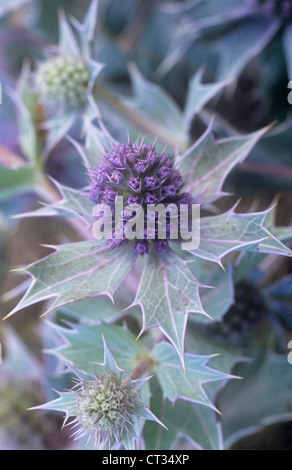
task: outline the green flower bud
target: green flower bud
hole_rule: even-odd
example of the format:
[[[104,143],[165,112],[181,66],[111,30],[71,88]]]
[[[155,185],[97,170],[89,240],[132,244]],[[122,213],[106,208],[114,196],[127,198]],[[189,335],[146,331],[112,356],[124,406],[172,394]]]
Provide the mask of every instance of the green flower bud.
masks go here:
[[[34,77],[34,81],[36,90],[40,95],[42,101],[51,106],[79,106],[85,104],[87,98],[87,94],[90,78],[90,72],[88,64],[81,58],[57,56],[41,63],[38,67]]]
[[[132,433],[136,421],[145,405],[141,398],[135,383],[129,379],[127,380],[122,380],[122,374],[114,371],[111,371],[103,375],[96,375],[92,380],[78,381],[75,388],[71,391],[75,394],[76,400],[76,417],[73,423],[79,428],[75,435],[78,437],[89,435],[89,441],[92,437],[96,446],[111,447],[114,442],[118,443],[123,440],[123,434]]]

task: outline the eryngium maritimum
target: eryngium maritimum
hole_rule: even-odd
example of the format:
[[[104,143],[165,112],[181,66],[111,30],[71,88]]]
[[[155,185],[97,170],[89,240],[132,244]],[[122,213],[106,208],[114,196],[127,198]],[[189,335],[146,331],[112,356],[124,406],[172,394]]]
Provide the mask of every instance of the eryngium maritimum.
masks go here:
[[[155,145],[148,145],[143,142],[139,145],[130,143],[113,145],[112,149],[104,154],[99,165],[90,170],[91,186],[89,198],[97,204],[104,204],[110,207],[114,216],[116,196],[123,196],[124,206],[136,204],[142,207],[145,219],[145,227],[147,227],[147,209],[148,205],[162,204],[166,207],[172,204],[179,208],[183,204],[191,208],[192,198],[188,193],[182,191],[184,183],[179,171],[175,167],[175,161],[163,153],[158,153],[155,149]],[[156,226],[155,231],[150,240],[146,228],[142,238],[134,241],[134,252],[143,255],[149,253],[151,241],[154,245],[157,253],[168,251],[168,240],[170,236],[170,228],[171,220],[169,217],[166,222],[166,235],[165,239],[159,239]],[[112,247],[116,247],[123,243],[128,242],[127,238],[118,239],[114,237],[114,229],[113,236],[110,242]],[[124,215],[124,224],[129,219]]]
[[[75,106],[82,105],[86,102],[87,96],[87,91],[90,79],[90,71],[87,63],[81,58],[71,57],[67,57],[59,55],[49,59],[39,64],[34,77],[36,91],[39,93],[42,100],[51,107],[63,105],[64,106]]]
[[[73,423],[78,427],[75,437],[81,437],[87,435],[89,439],[93,438],[95,447],[111,447],[115,443],[119,443],[127,433],[133,435],[133,430],[136,419],[140,417],[140,412],[144,409],[145,405],[141,398],[135,383],[129,379],[127,380],[122,380],[122,374],[111,370],[110,372],[93,376],[93,380],[78,381],[76,386],[72,391],[76,398],[76,417]]]

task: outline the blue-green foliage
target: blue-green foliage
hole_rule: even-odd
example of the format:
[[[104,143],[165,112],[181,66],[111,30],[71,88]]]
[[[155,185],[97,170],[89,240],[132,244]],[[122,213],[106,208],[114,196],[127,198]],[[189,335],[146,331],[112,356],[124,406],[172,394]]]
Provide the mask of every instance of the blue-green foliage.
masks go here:
[[[291,23],[278,9],[269,13],[256,2],[202,0],[198,1],[148,2],[92,0],[85,14],[83,2],[61,2],[73,17],[51,6],[59,21],[58,41],[54,48],[39,48],[37,64],[25,64],[13,87],[5,89],[16,111],[17,135],[0,152],[0,201],[3,205],[3,227],[0,231],[0,247],[22,225],[50,219],[66,221],[66,230],[57,224],[53,242],[46,247],[50,252],[39,259],[33,256],[15,270],[29,275],[31,279],[8,291],[2,298],[5,320],[24,309],[41,307],[40,313],[50,320],[38,335],[49,357],[44,388],[58,390],[59,397],[47,389],[48,403],[36,403],[34,413],[40,408],[63,412],[66,421],[77,426],[78,448],[86,448],[84,436],[94,437],[88,448],[173,449],[188,445],[193,449],[228,449],[240,439],[271,423],[290,420],[291,382],[285,351],[288,332],[292,327],[291,256],[292,229],[276,223],[276,209],[273,200],[260,197],[266,183],[279,190],[291,176],[291,156],[287,150],[291,137],[286,105],[276,112],[273,91],[291,72]],[[199,247],[185,251],[180,243],[170,243],[169,249],[162,254],[150,252],[140,257],[126,244],[115,249],[92,236],[94,202],[88,197],[89,176],[101,162],[104,154],[127,142],[153,144],[154,138],[157,151],[170,157],[184,181],[184,189],[201,208]],[[17,1],[8,7],[0,2],[0,15],[4,24],[8,14],[30,27],[33,41],[39,40],[41,30],[46,31],[45,47],[57,39],[45,16],[45,1]],[[262,83],[260,74],[253,91],[266,105],[247,126],[239,105],[233,117],[230,96],[240,94],[240,81],[254,66],[267,71],[270,78]],[[260,173],[258,200],[248,191],[250,175],[235,172],[250,169]],[[280,56],[276,61],[273,45],[282,40]],[[279,115],[283,122],[273,128],[271,121]],[[0,272],[5,271],[4,258],[0,253]],[[10,203],[14,209],[13,219],[8,221]],[[277,63],[286,69],[274,73]],[[247,196],[240,205],[237,199],[243,194]],[[19,20],[14,10],[21,7]]]

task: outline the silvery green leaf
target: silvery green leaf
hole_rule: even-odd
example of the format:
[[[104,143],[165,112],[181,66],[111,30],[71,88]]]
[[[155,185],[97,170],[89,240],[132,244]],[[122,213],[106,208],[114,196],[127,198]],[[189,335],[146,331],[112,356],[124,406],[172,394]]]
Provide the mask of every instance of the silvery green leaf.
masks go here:
[[[68,22],[64,12],[62,10],[59,14],[59,46],[60,52],[63,56],[80,57],[80,49],[73,33],[72,28]]]
[[[242,355],[230,345],[217,344],[214,339],[206,330],[204,325],[195,321],[194,322],[191,316],[188,326],[186,337],[186,350],[191,353],[196,355],[211,356],[210,366],[227,374],[231,374],[234,365],[242,359]],[[216,382],[215,385],[215,389],[218,389]],[[214,400],[214,396],[212,393],[212,400]],[[207,388],[209,389],[208,383]]]
[[[118,373],[122,371],[118,365],[115,358],[112,353],[108,346],[106,341],[103,335],[102,336],[103,346],[104,356],[103,361],[104,362],[100,363],[95,362],[94,367],[95,372],[104,372],[102,371],[108,372],[112,371]]]
[[[81,324],[86,325],[94,325],[102,323],[111,323],[124,316],[124,312],[119,309],[117,305],[112,303],[107,297],[103,296],[99,297],[91,298],[81,300],[67,305],[61,308],[61,312],[77,321]]]
[[[136,368],[138,357],[143,357],[147,352],[141,342],[136,340],[135,336],[127,329],[114,325],[108,325],[104,324],[96,325],[82,325],[74,324],[71,329],[53,325],[52,326],[64,342],[64,344],[51,352],[63,361],[73,367],[83,370],[90,370],[94,369],[93,361],[99,363],[103,361],[104,355],[103,342],[102,337],[104,337],[108,345],[120,367],[126,372],[130,373]]]
[[[219,215],[206,217],[201,218],[200,225],[200,244],[198,248],[191,252],[194,256],[216,262],[221,265],[221,260],[229,253],[236,251],[245,250],[258,251],[261,243],[271,236],[269,232],[264,226],[265,220],[270,209],[266,211],[257,213],[249,213],[243,214],[239,213],[235,213],[234,208],[229,209],[231,210]]]
[[[144,402],[144,406],[139,410],[138,416],[133,418],[133,424],[129,423],[128,429],[128,433],[123,433],[123,444],[126,450],[131,450],[136,449],[139,442],[139,437],[142,438],[142,434],[145,423],[145,421],[149,421],[155,423],[153,427],[162,429],[166,427],[165,426],[148,407],[149,407],[150,399],[151,395],[150,391],[149,382],[148,383],[149,378],[145,379],[140,379],[143,384],[143,388],[137,388],[140,386],[136,384],[140,381],[138,380],[132,381],[136,386],[136,390],[138,390],[141,397]],[[157,426],[158,423],[161,426]]]
[[[92,90],[92,88],[95,82],[97,77],[100,73],[103,68],[104,68],[105,64],[101,63],[89,58],[89,67],[90,73],[89,92],[93,91]]]
[[[21,167],[13,169],[0,166],[0,201],[13,196],[20,193],[32,191],[36,188],[35,176],[35,172],[33,168],[28,166],[26,167]]]
[[[186,182],[185,190],[191,193],[202,204],[209,203],[219,198],[223,195],[222,188],[226,178],[234,166],[242,162],[262,136],[267,130],[267,128],[245,136],[223,139],[216,141],[212,138],[211,127],[209,127],[199,140],[182,155],[178,162],[178,168]]]
[[[276,254],[288,256],[292,255],[291,249],[286,246],[283,242],[288,242],[292,240],[292,227],[288,227],[276,226],[276,209],[277,205],[275,204],[271,209],[267,217],[265,224],[266,227],[269,231],[270,237],[262,242],[259,246],[259,252],[267,254]]]
[[[210,333],[208,329],[206,329],[206,325],[200,322],[193,321],[191,316],[188,326],[186,337],[186,350],[195,355],[206,356],[210,357],[209,365],[214,369],[218,370],[230,377],[231,374],[235,381],[238,377],[233,376],[233,369],[236,364],[247,360],[234,346],[217,341]],[[217,404],[216,398],[219,391],[222,387],[221,382],[208,382],[204,387],[212,402]],[[221,411],[220,407],[217,408],[222,412]]]
[[[51,304],[46,313],[66,304],[89,297],[93,297],[101,295],[106,295],[113,299],[113,295],[132,268],[134,255],[126,249],[112,250],[106,250],[104,245],[94,241],[88,241],[61,245],[53,248],[56,252],[20,270],[32,276],[32,284],[25,295],[9,315],[9,316],[28,306],[43,300],[55,299]]]
[[[75,416],[76,412],[77,412],[76,399],[74,395],[72,393],[68,392],[58,392],[59,397],[52,401],[48,403],[32,408],[31,410],[35,410],[42,409],[58,411],[65,413],[66,418],[70,417],[71,416]]]
[[[165,396],[173,403],[180,399],[207,406],[215,410],[217,410],[207,395],[204,389],[204,383],[227,380],[231,377],[224,373],[211,368],[207,364],[212,356],[201,356],[185,353],[185,372],[183,371],[178,357],[173,347],[169,344],[165,342],[159,342],[154,348],[152,355],[155,361],[154,371],[156,375]]]
[[[259,431],[267,425],[287,420],[292,418],[291,409],[291,393],[292,381],[291,366],[287,359],[287,355],[277,355],[267,349],[266,351],[258,352],[252,363],[242,364],[238,365],[235,371],[243,380],[233,381],[226,385],[219,395],[218,400],[219,406],[222,413],[222,423],[225,443],[228,448],[235,442],[241,438]]]
[[[83,55],[88,55],[88,45],[94,38],[95,29],[98,15],[98,8],[99,0],[91,0],[91,2],[87,12],[82,23],[80,23],[74,18],[72,18],[72,22],[80,33],[81,46]]]
[[[130,72],[135,99],[134,106],[144,115],[151,120],[153,128],[153,137],[159,137],[167,142],[173,142],[174,147],[183,147],[186,143],[186,137],[184,129],[183,115],[179,108],[172,98],[162,89],[157,85],[146,80],[141,74],[136,67],[132,65],[130,68]]]
[[[93,223],[92,211],[94,207],[94,203],[90,201],[82,191],[65,186],[55,180],[54,183],[60,194],[61,200],[51,205],[47,204],[40,208],[33,211],[20,214],[13,217],[15,218],[56,216],[60,216],[77,218],[84,222],[87,226]]]
[[[220,423],[216,422],[215,412],[210,408],[181,400],[173,404],[168,400],[163,398],[162,393],[157,385],[152,390],[151,409],[156,416],[164,423],[168,430],[159,428],[149,421],[145,425],[143,433],[146,449],[157,450],[173,449],[180,450],[177,444],[180,438],[184,439],[185,443],[191,444],[195,449],[202,450],[222,450],[222,435]]]
[[[258,248],[261,253],[270,254],[275,254],[279,255],[292,256],[292,252],[290,248],[289,248],[280,241],[274,234],[270,232],[270,237],[259,244],[259,248]],[[292,233],[292,229],[287,228],[289,229],[287,231],[285,230],[285,238],[287,239],[291,239]],[[280,230],[278,231],[274,231],[277,232],[283,235]],[[290,230],[290,236],[289,238],[288,234]],[[286,227],[282,228],[286,229]]]
[[[26,90],[26,86],[24,83],[18,86],[17,91],[11,90],[9,94],[15,105],[17,110],[17,118],[19,135],[18,137],[21,148],[24,154],[30,161],[35,162],[42,150],[40,141],[36,129],[35,124],[33,120],[35,116],[37,105],[35,98]],[[22,77],[28,73],[28,70],[24,70],[19,80],[24,82],[27,78]],[[19,88],[23,86],[22,90]]]
[[[205,285],[211,287],[211,288],[204,290],[201,294],[201,299],[204,309],[211,318],[201,316],[197,319],[201,323],[218,320],[223,316],[234,302],[233,267],[229,264],[226,269],[222,271],[222,267],[214,263],[201,258],[196,258],[195,261],[188,264],[189,268],[196,278],[200,278],[200,281]],[[196,320],[196,315],[192,316],[192,320]]]
[[[88,40],[92,40],[94,36],[94,34],[98,13],[98,0],[91,0],[91,3],[83,22],[84,31],[88,39]]]
[[[94,125],[90,120],[86,119],[85,122],[86,144],[85,145],[88,150],[91,154],[87,157],[88,163],[88,167],[93,167],[99,164],[100,159],[100,155],[104,153],[105,149],[111,149],[112,143],[116,143],[105,127],[100,122],[101,128]]]
[[[234,281],[238,282],[240,280],[249,275],[250,272],[259,267],[265,256],[271,254],[277,254],[287,256],[292,256],[291,250],[282,242],[291,242],[292,238],[292,227],[275,227],[276,219],[276,204],[271,209],[267,216],[265,223],[266,228],[269,229],[270,237],[259,244],[259,252],[242,252],[239,256],[234,268]]]
[[[216,40],[215,46],[220,55],[220,59],[217,74],[217,80],[224,80],[228,78],[236,78],[251,59],[259,54],[276,34],[279,28],[279,22],[263,15],[243,20],[230,30]]]
[[[202,81],[203,69],[200,69],[193,77],[190,81],[184,111],[184,125],[186,133],[187,133],[190,127],[193,117],[198,113],[199,113],[206,103],[215,96],[227,85],[228,81],[224,81],[216,83],[207,84],[203,84]]]
[[[150,256],[146,259],[138,290],[133,305],[139,305],[142,311],[143,319],[141,334],[147,329],[157,325],[171,342],[177,351],[183,364],[184,348],[184,339],[188,316],[191,312],[203,315],[207,315],[202,306],[199,294],[199,288],[201,285],[191,272],[186,263],[172,252],[168,252],[166,257]]]
[[[66,135],[70,130],[76,121],[78,115],[78,111],[74,111],[73,109],[68,112],[64,112],[57,116],[45,122],[45,128],[47,135],[46,139],[46,143],[44,151],[46,155],[49,155],[50,153],[56,146]]]
[[[205,285],[211,287],[201,292],[201,301],[205,311],[210,315],[210,318],[206,316],[199,316],[197,320],[201,323],[207,323],[219,320],[228,310],[234,302],[233,266],[229,265],[224,271],[222,267],[212,262],[207,261],[204,259],[196,258],[194,262],[191,262],[187,265],[196,278],[200,278],[200,281]],[[191,316],[192,321],[196,321],[196,315]]]
[[[165,58],[159,68],[159,73],[163,75],[167,73],[177,62],[187,55],[188,51],[193,45],[197,39],[210,31],[214,28],[222,26],[222,28],[226,26],[231,25],[239,19],[242,21],[250,12],[249,6],[240,0],[233,1],[231,0],[225,0],[219,3],[215,0],[206,0],[202,1],[188,2],[167,5],[165,9],[170,14],[174,15],[180,19],[180,23],[170,44],[168,52]]]
[[[234,288],[231,265],[225,271],[220,268],[213,270],[210,269],[210,275],[205,283],[213,288],[206,290],[201,296],[201,300],[205,311],[209,314],[212,319],[211,320],[207,317],[201,317],[200,320],[203,323],[210,321],[219,320],[228,310],[234,302]],[[193,265],[197,264],[197,260]],[[193,271],[191,267],[189,268]]]

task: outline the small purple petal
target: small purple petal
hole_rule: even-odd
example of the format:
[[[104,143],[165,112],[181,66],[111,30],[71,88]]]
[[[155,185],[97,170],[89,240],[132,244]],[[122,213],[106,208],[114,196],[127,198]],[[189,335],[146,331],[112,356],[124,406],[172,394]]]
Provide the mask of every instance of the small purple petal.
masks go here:
[[[158,198],[153,194],[149,193],[146,193],[144,198],[144,202],[147,204],[156,204],[158,202]]]
[[[131,176],[129,181],[128,185],[133,191],[137,192],[141,190],[141,182],[140,178]]]

